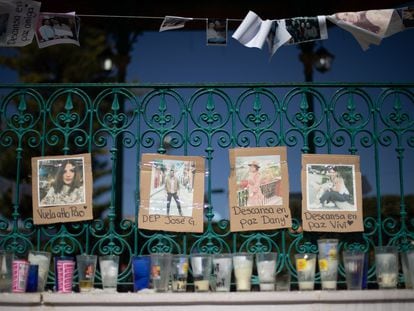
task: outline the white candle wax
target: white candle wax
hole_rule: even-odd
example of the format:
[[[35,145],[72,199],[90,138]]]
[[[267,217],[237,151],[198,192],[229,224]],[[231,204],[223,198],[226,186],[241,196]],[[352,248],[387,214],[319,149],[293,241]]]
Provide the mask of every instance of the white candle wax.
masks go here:
[[[273,283],[260,283],[260,291],[274,291],[275,287],[275,284]]]
[[[299,290],[313,290],[314,288],[314,282],[310,281],[300,281],[299,284]]]
[[[201,292],[205,291],[209,291],[209,280],[199,280],[194,282],[195,290]]]
[[[383,288],[385,288],[396,287],[397,283],[397,275],[394,273],[381,273],[379,279],[379,286]]]
[[[186,288],[187,282],[182,280],[176,280],[178,281],[173,281],[172,283],[172,287],[173,291],[186,291]]]
[[[236,280],[237,290],[242,291],[249,291],[251,286],[251,277],[252,269],[251,265],[246,265],[248,266],[242,266],[235,269],[235,274]]]
[[[250,291],[251,283],[251,277],[253,265],[253,261],[251,260],[246,256],[237,256],[233,258],[234,272],[236,280],[236,286],[238,291]]]
[[[335,281],[322,281],[322,289],[327,289],[332,290],[336,289],[337,282]]]

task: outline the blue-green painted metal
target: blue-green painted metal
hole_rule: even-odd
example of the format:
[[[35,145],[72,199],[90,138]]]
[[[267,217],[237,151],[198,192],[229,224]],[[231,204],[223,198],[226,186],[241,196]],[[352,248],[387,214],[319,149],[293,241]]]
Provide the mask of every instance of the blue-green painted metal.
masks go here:
[[[316,240],[320,237],[333,236],[340,239],[340,249],[362,249],[369,254],[368,282],[375,283],[375,268],[373,260],[373,246],[388,244],[398,245],[401,251],[409,249],[414,238],[413,201],[413,189],[406,186],[412,178],[414,154],[414,84],[268,84],[14,84],[0,85],[1,98],[0,117],[0,153],[9,155],[1,160],[12,161],[14,189],[10,206],[1,206],[0,221],[0,247],[23,257],[30,249],[51,251],[55,255],[75,255],[79,253],[116,254],[122,256],[122,267],[118,282],[123,290],[131,290],[131,275],[130,258],[135,254],[158,252],[185,253],[198,252],[213,253],[246,251],[250,252],[275,251],[281,254],[277,271],[288,268],[295,279],[296,273],[293,257],[296,252],[317,252]],[[291,208],[294,216],[292,228],[277,231],[230,233],[228,220],[213,221],[218,208],[215,191],[219,174],[223,175],[223,165],[229,147],[287,146],[290,177],[291,182],[300,178],[300,155],[316,148],[318,153],[334,153],[357,154],[361,156],[361,170],[371,170],[371,193],[364,198],[364,233],[346,234],[301,233],[300,206],[300,193],[291,195]],[[80,150],[93,153],[105,150],[112,169],[108,180],[111,187],[105,218],[89,222],[34,226],[31,217],[23,217],[21,197],[21,188],[30,182],[30,174],[24,167],[30,150],[37,155],[47,155],[54,147],[54,154],[73,154]],[[140,199],[139,186],[140,155],[147,152],[205,156],[208,171],[206,182],[205,228],[204,234],[156,232],[141,230],[137,227],[138,208]],[[128,160],[133,170],[128,172],[129,182],[135,183],[135,205],[132,217],[116,221],[122,208],[115,206],[118,185],[124,181],[116,180],[116,171],[122,164],[119,146],[130,153]],[[391,209],[383,204],[387,193],[385,178],[393,180],[398,190]],[[344,272],[341,264],[339,282],[344,284]],[[54,283],[53,269],[49,276],[49,286]],[[164,144],[166,136],[171,138],[169,145]],[[309,110],[311,100],[315,110]],[[11,176],[1,176],[8,180]]]

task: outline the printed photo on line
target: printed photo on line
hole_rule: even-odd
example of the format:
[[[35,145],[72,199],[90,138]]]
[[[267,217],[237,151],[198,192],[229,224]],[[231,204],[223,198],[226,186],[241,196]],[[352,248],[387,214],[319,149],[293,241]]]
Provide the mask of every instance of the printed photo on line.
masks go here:
[[[404,27],[409,28],[413,28],[414,26],[414,7],[407,7],[402,9],[402,20]]]
[[[386,14],[383,10],[369,10],[371,11],[349,12],[343,12],[335,14],[336,19],[340,20],[346,23],[348,23],[354,26],[368,31],[377,34],[384,35],[387,29],[389,21],[392,13],[390,12]]]
[[[227,43],[227,20],[223,19],[208,19],[207,22],[206,28],[207,41],[207,45],[226,45]]]
[[[307,164],[306,168],[307,180],[307,209],[314,211],[356,211],[355,196],[355,170],[354,165],[311,164]]]
[[[80,157],[81,158],[43,159],[37,161],[38,179],[38,206],[41,207],[78,204],[85,204],[84,169],[84,158]]]
[[[42,48],[57,44],[74,44],[79,46],[79,18],[73,14],[62,14],[42,13],[38,20],[38,24],[36,30],[36,36],[39,48]]]
[[[152,163],[150,195],[149,214],[153,215],[155,214],[169,216],[192,216],[193,210],[194,176],[195,178],[195,163],[192,161],[164,160],[157,160]]]
[[[282,205],[283,201],[281,191],[282,175],[280,159],[280,155],[266,155],[262,156],[246,156],[236,157],[236,166],[237,192],[238,207],[253,206]]]
[[[321,23],[320,18],[316,17],[299,17],[285,20],[287,30],[292,37],[286,44],[298,44],[296,43],[311,41],[325,39],[327,35],[326,32],[326,23]]]

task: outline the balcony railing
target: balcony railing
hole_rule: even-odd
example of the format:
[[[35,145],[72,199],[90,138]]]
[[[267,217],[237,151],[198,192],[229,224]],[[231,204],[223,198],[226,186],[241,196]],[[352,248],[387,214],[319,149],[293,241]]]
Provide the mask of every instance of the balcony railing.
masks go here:
[[[275,251],[281,254],[277,270],[288,269],[295,284],[296,272],[292,259],[296,252],[317,252],[316,240],[321,234],[300,232],[300,155],[314,150],[318,153],[360,154],[364,197],[364,233],[323,234],[340,239],[340,249],[360,249],[369,253],[368,286],[375,286],[375,265],[372,254],[374,245],[398,245],[400,252],[409,249],[414,238],[413,222],[414,188],[413,170],[414,148],[414,84],[307,84],[25,84],[1,85],[0,132],[1,181],[0,200],[0,247],[23,257],[30,249],[51,251],[54,255],[75,255],[81,253],[106,254],[111,253],[121,255],[120,290],[130,291],[132,282],[130,259],[134,254],[158,252],[187,253],[198,251],[209,253]],[[293,222],[293,228],[274,231],[231,233],[226,215],[226,198],[229,167],[226,158],[230,147],[287,146]],[[140,154],[149,152],[204,156],[206,161],[205,230],[202,234],[143,231],[137,226],[138,208],[140,200],[139,183]],[[106,169],[94,167],[94,191],[106,184],[109,188],[105,195],[94,198],[95,220],[86,222],[37,226],[33,224],[31,204],[31,178],[30,157],[44,155],[75,154],[87,152],[107,163]],[[340,265],[339,284],[344,284],[344,269]],[[47,286],[52,287],[54,275],[51,270]],[[122,182],[116,173],[124,171]],[[106,176],[98,180],[98,172]],[[216,220],[219,213],[223,216],[221,220]],[[104,207],[101,214],[97,207]],[[101,280],[98,271],[97,284]]]

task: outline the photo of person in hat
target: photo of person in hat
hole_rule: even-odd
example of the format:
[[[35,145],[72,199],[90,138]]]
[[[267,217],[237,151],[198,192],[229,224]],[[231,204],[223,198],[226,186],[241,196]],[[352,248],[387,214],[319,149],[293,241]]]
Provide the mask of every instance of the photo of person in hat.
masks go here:
[[[255,155],[253,156],[239,156],[235,158],[235,183],[234,194],[236,197],[238,207],[283,205],[282,186],[282,169],[280,155]]]
[[[247,206],[262,206],[264,203],[264,196],[261,189],[261,175],[259,171],[260,167],[259,163],[256,161],[252,161],[247,165],[249,166],[248,185],[247,184],[248,193]]]

